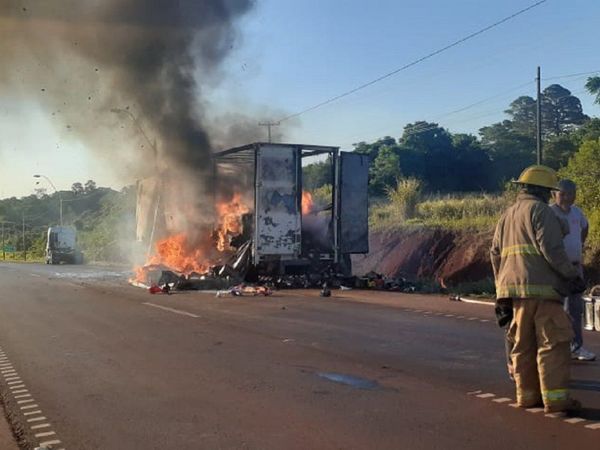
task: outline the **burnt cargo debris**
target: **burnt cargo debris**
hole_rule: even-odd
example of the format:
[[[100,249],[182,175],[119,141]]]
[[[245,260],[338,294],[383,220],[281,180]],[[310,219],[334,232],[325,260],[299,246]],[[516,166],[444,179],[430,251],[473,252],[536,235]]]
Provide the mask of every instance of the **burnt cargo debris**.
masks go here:
[[[231,286],[240,282],[257,282],[268,279],[275,283],[292,276],[311,280],[310,285],[317,285],[324,279],[352,276],[350,255],[368,253],[368,156],[340,151],[338,147],[292,144],[255,143],[214,153],[212,159],[212,204],[208,206],[214,219],[211,250],[189,248],[184,252],[178,247],[177,252],[187,262],[187,266],[169,262],[169,258],[156,258],[158,243],[179,230],[169,229],[169,222],[176,223],[177,219],[169,215],[168,206],[161,205],[161,190],[165,189],[160,179],[152,178],[138,183],[137,220],[137,240],[148,252],[147,265],[138,270],[136,279],[145,284],[158,283],[160,277],[150,268],[158,266],[171,273],[163,276],[163,281],[175,289],[197,288],[222,289],[222,279]],[[331,189],[316,197],[305,184],[304,168],[306,163],[316,159],[327,164]],[[190,266],[187,253],[194,258],[206,258]],[[230,208],[232,201],[238,202],[241,206]]]

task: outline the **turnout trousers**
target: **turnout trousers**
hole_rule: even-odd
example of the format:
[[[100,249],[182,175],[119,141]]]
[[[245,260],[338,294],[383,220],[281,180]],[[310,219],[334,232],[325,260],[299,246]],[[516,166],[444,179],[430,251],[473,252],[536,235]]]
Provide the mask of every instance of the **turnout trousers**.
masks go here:
[[[546,412],[555,412],[564,410],[570,403],[568,388],[570,374],[570,344],[574,334],[571,320],[565,311],[561,300],[528,298],[526,299],[513,299],[513,310],[514,316],[507,334],[508,339],[513,343],[511,358],[513,363],[517,397],[517,404],[522,407],[532,407],[543,402]]]

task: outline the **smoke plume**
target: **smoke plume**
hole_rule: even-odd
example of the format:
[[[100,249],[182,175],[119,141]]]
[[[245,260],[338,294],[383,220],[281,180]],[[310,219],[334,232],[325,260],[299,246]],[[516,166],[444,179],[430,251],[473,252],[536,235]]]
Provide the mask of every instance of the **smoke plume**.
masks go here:
[[[217,85],[222,76],[222,63],[236,43],[236,21],[253,8],[253,0],[0,0],[0,91],[38,103],[63,133],[79,140],[118,173],[131,179],[158,175],[166,182],[160,203],[166,207],[167,226],[178,232],[195,230],[198,241],[206,234],[206,227],[211,219],[209,188],[212,180],[210,156],[213,138],[220,144],[228,141],[222,132],[212,133],[209,128],[216,120],[207,114],[204,93]],[[237,125],[231,122],[225,128],[250,135],[258,131],[246,128],[247,119],[240,118]]]
[[[122,129],[131,129],[140,138],[143,158],[146,162],[154,160],[154,140],[162,156],[161,163],[205,171],[211,146],[208,131],[203,127],[202,90],[217,81],[220,65],[235,43],[235,20],[251,9],[253,0],[76,0],[44,1],[0,0],[0,81],[3,87],[19,86],[21,90],[38,97],[43,104],[63,120],[65,128],[80,134],[81,139],[102,147],[100,151],[118,154],[124,150],[111,142],[102,126],[113,124],[120,114],[119,123],[132,121]],[[139,136],[140,131],[146,129],[145,136]]]

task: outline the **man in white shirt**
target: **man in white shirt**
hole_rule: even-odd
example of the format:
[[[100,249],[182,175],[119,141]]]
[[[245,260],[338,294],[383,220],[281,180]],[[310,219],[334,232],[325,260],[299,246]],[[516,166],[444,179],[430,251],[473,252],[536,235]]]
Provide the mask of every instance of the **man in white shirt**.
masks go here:
[[[589,225],[587,219],[579,207],[574,206],[576,195],[576,184],[570,180],[564,179],[559,182],[559,189],[554,196],[555,203],[551,207],[558,216],[568,222],[569,228],[569,233],[564,238],[564,243],[566,252],[572,263],[577,266],[580,271],[581,276],[583,276],[583,245],[588,235]],[[582,316],[583,318],[583,300],[580,294],[573,294],[568,297],[568,311],[572,319],[575,337],[571,345],[572,358],[584,361],[595,361],[596,355],[583,347]]]

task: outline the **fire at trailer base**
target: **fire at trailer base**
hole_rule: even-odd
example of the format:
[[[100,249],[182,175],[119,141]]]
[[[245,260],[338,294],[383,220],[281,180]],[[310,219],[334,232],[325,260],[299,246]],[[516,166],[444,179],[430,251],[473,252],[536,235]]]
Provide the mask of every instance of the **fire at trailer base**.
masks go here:
[[[214,174],[211,211],[206,212],[215,217],[212,229],[203,231],[203,238],[192,243],[185,233],[173,233],[167,226],[169,210],[160,204],[163,187],[157,178],[138,182],[137,223],[137,239],[148,250],[147,263],[136,271],[136,280],[145,284],[160,283],[163,272],[167,273],[176,288],[213,288],[242,281],[255,281],[287,276],[303,276],[312,284],[319,284],[322,278],[351,275],[350,254],[368,252],[368,156],[342,152],[336,147],[305,145],[256,143],[213,154]],[[325,157],[330,167],[331,192],[329,198],[315,200],[311,192],[303,190],[303,159],[318,156]]]

